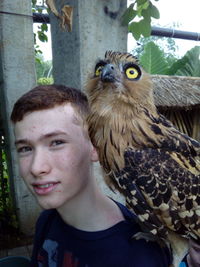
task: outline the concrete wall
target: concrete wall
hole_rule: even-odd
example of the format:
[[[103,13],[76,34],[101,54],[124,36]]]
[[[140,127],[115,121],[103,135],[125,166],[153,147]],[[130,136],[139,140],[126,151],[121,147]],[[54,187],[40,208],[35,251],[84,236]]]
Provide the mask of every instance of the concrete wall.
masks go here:
[[[60,26],[60,22],[54,14],[50,14],[52,38],[53,70],[53,72],[55,83],[63,84],[84,90],[84,85],[89,73],[93,70],[94,64],[99,57],[104,57],[105,51],[110,50],[123,51],[127,51],[127,27],[123,27],[121,24],[121,17],[127,6],[127,0],[58,0],[55,1],[57,10],[61,13],[61,8],[66,4],[72,6],[74,11],[72,32],[63,31]],[[97,180],[99,185],[104,192],[115,199],[124,202],[123,197],[117,193],[113,193],[105,184],[102,178],[101,169],[97,163],[95,166]]]
[[[52,40],[53,66],[53,71],[55,82],[79,88],[83,88],[87,76],[97,58],[104,56],[106,50],[112,50],[127,51],[127,27],[122,27],[121,22],[121,17],[127,5],[127,0],[56,0],[56,6],[59,11],[66,4],[71,5],[74,9],[72,32],[63,31],[60,27],[60,22],[52,13],[50,17],[51,22]]]
[[[1,112],[3,116],[3,120],[6,133],[7,146],[9,147],[9,161],[11,169],[11,185],[15,192],[15,196],[16,206],[22,231],[28,234],[32,233],[35,221],[38,214],[39,208],[35,203],[35,201],[28,191],[19,175],[18,171],[16,153],[15,155],[14,139],[12,129],[9,119],[13,105],[17,98],[34,86],[36,82],[34,55],[34,43],[33,38],[31,1],[23,0],[0,0],[0,10],[3,12],[8,12],[11,14],[0,14],[0,81]],[[24,15],[17,15],[12,13],[22,14]]]

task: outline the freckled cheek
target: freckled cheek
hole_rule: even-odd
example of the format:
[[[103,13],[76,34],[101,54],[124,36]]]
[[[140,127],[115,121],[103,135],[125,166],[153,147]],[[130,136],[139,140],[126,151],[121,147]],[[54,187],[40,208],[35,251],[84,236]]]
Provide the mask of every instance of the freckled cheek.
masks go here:
[[[61,166],[65,167],[66,165],[66,167],[70,165],[74,162],[77,161],[78,157],[79,157],[80,151],[79,151],[76,149],[70,149],[66,151],[63,151],[63,153],[58,153],[58,154],[54,156],[52,163],[54,163],[58,166]]]
[[[55,157],[54,158],[52,162],[53,165],[61,170],[68,171],[72,171],[72,169],[74,169],[78,168],[78,172],[82,166],[83,162],[85,162],[85,159],[89,157],[88,153],[89,152],[82,148],[81,149],[79,148],[70,149],[70,151],[65,152],[67,153],[60,154]]]
[[[70,170],[71,168],[75,168],[78,164],[77,165],[77,160],[78,154],[77,157],[72,156],[74,155],[70,155],[68,156],[63,156],[55,159],[53,165],[58,167],[60,169],[66,170]]]

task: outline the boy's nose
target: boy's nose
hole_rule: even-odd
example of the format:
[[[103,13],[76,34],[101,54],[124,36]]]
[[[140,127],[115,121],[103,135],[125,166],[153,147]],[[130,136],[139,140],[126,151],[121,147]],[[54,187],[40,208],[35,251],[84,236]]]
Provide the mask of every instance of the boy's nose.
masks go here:
[[[31,165],[31,172],[34,177],[39,177],[44,175],[50,172],[51,168],[48,158],[47,154],[40,150],[36,150],[38,151],[35,151],[33,159]]]

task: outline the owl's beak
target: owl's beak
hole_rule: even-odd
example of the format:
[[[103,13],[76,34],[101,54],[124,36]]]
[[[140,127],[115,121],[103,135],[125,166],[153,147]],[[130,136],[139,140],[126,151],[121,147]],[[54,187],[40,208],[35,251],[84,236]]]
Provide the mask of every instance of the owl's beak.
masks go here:
[[[102,70],[101,75],[101,80],[104,82],[109,82],[111,83],[115,81],[115,69],[113,65],[111,64],[106,64]]]

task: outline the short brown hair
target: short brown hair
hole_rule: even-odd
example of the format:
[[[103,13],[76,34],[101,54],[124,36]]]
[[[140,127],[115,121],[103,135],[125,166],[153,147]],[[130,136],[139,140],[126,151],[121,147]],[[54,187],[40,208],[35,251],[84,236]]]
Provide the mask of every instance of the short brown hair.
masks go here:
[[[34,88],[23,95],[18,99],[14,105],[11,115],[11,122],[15,123],[22,120],[25,114],[30,112],[48,109],[60,105],[64,104],[69,103],[73,106],[83,120],[85,119],[89,111],[89,107],[87,98],[84,93],[77,89],[68,87],[63,85],[58,85],[54,84],[52,85],[41,85]]]

